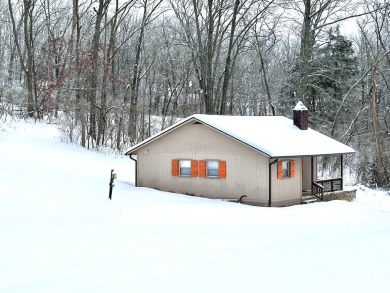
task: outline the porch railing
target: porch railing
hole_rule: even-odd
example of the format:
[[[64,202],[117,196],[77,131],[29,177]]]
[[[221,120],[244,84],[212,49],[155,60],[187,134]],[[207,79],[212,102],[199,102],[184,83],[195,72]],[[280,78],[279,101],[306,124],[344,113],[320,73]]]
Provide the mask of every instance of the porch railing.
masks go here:
[[[343,179],[344,178],[341,177],[337,178],[319,180],[313,182],[312,192],[314,196],[318,197],[319,199],[323,200],[324,194],[324,192],[329,192],[338,191],[343,189]]]
[[[312,189],[312,194],[318,198],[322,201],[323,201],[324,193],[324,187],[321,185],[315,182],[313,182]]]

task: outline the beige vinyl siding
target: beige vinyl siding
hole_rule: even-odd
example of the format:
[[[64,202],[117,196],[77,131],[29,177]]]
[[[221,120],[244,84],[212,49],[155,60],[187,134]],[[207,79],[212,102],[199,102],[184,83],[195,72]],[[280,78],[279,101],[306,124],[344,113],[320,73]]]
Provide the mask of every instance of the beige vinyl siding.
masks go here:
[[[137,154],[138,166],[138,186],[144,186],[166,191],[169,191],[212,198],[238,198],[245,193],[248,197],[246,202],[263,205],[268,204],[268,157],[253,149],[207,126],[200,124],[187,124],[163,136],[140,149]],[[171,176],[171,159],[214,160],[221,160],[226,161],[226,179],[212,178]]]
[[[302,162],[301,158],[285,158],[282,160],[294,160],[295,170],[294,177],[290,177],[279,179],[277,177],[277,163],[273,164],[271,168],[271,175],[272,183],[271,187],[272,193],[272,206],[281,206],[300,203],[302,194]]]

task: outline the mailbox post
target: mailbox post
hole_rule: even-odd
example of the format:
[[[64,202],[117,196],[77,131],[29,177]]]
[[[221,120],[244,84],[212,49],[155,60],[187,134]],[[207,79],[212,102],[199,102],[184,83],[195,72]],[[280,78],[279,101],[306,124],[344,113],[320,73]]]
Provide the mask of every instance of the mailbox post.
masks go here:
[[[114,181],[117,177],[117,174],[113,172],[115,171],[113,170],[111,170],[110,180],[109,187],[110,185],[109,192],[109,199],[112,200],[112,192],[113,188],[115,185],[114,186]]]

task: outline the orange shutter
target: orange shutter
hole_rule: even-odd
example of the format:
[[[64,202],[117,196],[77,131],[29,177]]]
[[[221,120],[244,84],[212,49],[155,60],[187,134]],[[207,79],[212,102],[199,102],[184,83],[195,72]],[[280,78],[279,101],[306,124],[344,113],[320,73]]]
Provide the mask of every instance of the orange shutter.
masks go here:
[[[283,177],[283,170],[282,161],[278,161],[277,164],[277,177],[278,179],[282,179]]]
[[[171,166],[172,177],[173,176],[177,176],[179,175],[179,171],[178,167],[179,169],[178,165],[179,163],[177,159],[172,159]]]
[[[219,178],[226,178],[226,161],[219,161]]]
[[[191,169],[190,173],[191,177],[195,177],[198,176],[198,161],[196,160],[191,160]]]
[[[294,160],[291,160],[290,163],[290,176],[292,179],[295,175],[295,164]]]
[[[205,160],[200,160],[199,163],[199,174],[198,172],[199,177],[205,177],[206,175],[206,164]]]

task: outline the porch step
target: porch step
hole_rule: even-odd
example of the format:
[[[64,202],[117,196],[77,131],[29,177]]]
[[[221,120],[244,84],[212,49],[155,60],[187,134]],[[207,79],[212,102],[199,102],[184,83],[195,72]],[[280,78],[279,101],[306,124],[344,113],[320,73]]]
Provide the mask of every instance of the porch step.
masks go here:
[[[318,198],[312,195],[303,195],[301,200],[301,204],[308,204],[316,202],[320,202],[321,200]]]

